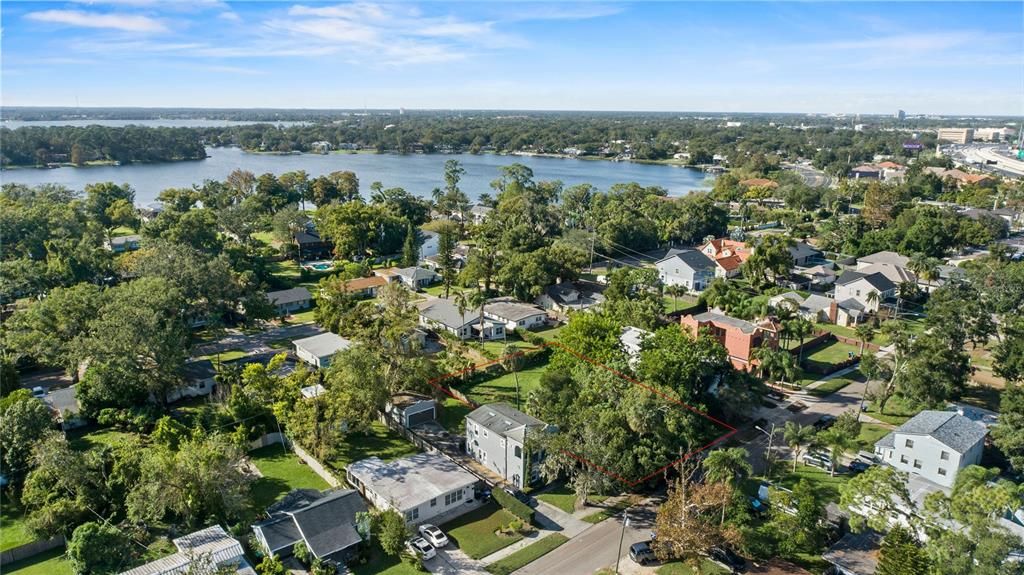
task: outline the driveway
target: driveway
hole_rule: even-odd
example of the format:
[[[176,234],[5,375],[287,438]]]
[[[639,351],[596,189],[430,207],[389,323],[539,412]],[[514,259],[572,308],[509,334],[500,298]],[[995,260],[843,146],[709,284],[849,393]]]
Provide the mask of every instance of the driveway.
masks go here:
[[[491,575],[484,569],[484,565],[481,562],[471,559],[463,552],[456,548],[450,548],[439,550],[434,558],[423,563],[430,573],[445,575],[467,574],[472,575]]]

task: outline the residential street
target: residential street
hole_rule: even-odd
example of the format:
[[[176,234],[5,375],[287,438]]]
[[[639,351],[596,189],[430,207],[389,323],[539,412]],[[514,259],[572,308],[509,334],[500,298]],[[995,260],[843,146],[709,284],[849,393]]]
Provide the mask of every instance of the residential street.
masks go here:
[[[649,500],[641,507],[632,508],[629,512],[629,524],[623,535],[622,522],[622,515],[601,522],[584,531],[557,549],[515,572],[515,575],[589,575],[602,568],[614,566],[621,536],[622,564],[629,562],[628,549],[631,544],[649,539],[654,523],[656,510],[660,501]]]

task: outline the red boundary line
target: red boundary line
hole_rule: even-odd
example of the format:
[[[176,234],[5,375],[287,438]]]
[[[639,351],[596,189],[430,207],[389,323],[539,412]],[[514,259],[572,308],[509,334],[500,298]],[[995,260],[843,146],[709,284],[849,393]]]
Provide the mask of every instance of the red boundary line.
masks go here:
[[[468,398],[464,400],[452,393],[450,386],[440,384],[440,382],[470,372],[497,364],[508,358],[524,356],[528,352],[541,350],[551,346],[557,347],[580,359],[605,370],[666,400],[705,418],[729,431],[703,446],[692,451],[639,479],[632,481],[626,479],[613,472],[602,467],[571,451],[561,450],[564,454],[599,471],[612,478],[632,487],[662,473],[670,467],[690,458],[726,440],[738,432],[738,429],[686,403],[676,399],[635,379],[578,352],[559,342],[546,342],[540,346],[520,351],[492,360],[428,380],[427,383],[444,394],[472,408],[476,408],[480,406]]]

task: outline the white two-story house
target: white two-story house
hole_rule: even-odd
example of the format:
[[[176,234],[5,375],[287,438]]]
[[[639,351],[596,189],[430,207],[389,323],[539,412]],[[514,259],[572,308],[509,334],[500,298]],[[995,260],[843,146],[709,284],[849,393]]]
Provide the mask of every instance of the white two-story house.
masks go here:
[[[515,486],[521,488],[539,479],[540,475],[539,465],[543,457],[542,451],[531,449],[530,438],[535,434],[547,431],[550,427],[538,419],[522,412],[505,403],[494,403],[481,406],[466,416],[466,448],[472,457],[495,472]]]
[[[944,487],[952,487],[959,469],[980,463],[987,429],[984,425],[951,411],[923,411],[885,436],[875,444],[875,453],[881,461],[901,471],[917,475]]]
[[[661,282],[666,286],[682,286],[693,292],[702,292],[715,278],[716,263],[704,254],[695,250],[683,250],[672,254],[655,263]]]

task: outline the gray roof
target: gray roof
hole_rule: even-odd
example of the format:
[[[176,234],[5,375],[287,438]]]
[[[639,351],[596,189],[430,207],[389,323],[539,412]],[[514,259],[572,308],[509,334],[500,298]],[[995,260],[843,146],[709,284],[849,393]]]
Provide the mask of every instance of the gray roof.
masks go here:
[[[793,247],[789,248],[790,255],[794,258],[804,258],[822,254],[821,251],[806,243],[806,242],[801,241],[796,243]]]
[[[842,301],[838,302],[837,306],[842,309],[846,310],[850,310],[858,312],[862,312],[866,310],[863,304],[857,300],[852,298],[849,298]]]
[[[558,284],[554,284],[545,288],[545,293],[553,300],[560,305],[575,306],[579,308],[585,308],[599,304],[604,300],[604,295],[596,291],[588,291],[575,284],[568,282]]]
[[[485,216],[494,210],[492,207],[480,204],[474,204],[470,210],[470,212],[476,215]]]
[[[416,454],[389,462],[385,462],[376,456],[352,463],[346,468],[349,477],[358,479],[370,490],[391,503],[397,509],[401,511],[423,504],[436,497],[453,491],[461,487],[467,487],[477,484],[477,478],[443,455],[434,451]]]
[[[226,533],[222,527],[216,525],[173,540],[178,552],[123,572],[121,575],[167,575],[189,573],[212,573],[217,565],[238,563],[238,567],[248,567],[241,544]],[[241,568],[237,572],[246,572]]]
[[[110,244],[113,246],[126,244],[131,243],[137,243],[141,241],[142,237],[139,235],[125,235],[123,236],[115,237],[110,240]]]
[[[261,534],[272,552],[288,550],[298,542],[303,540],[316,557],[322,558],[355,545],[362,539],[355,527],[357,513],[367,511],[365,503],[355,490],[347,489],[320,493],[300,489],[289,507],[274,513],[272,519],[253,525],[253,529]]]
[[[802,303],[800,307],[812,312],[817,312],[828,309],[833,301],[831,298],[818,294],[810,294]]]
[[[712,311],[709,311],[693,316],[696,321],[701,322],[712,322],[719,324],[728,325],[739,329],[745,333],[752,333],[757,329],[756,325],[750,322]]]
[[[868,530],[860,533],[847,533],[821,557],[825,560],[849,573],[856,575],[873,575],[877,568],[882,535],[874,531]]]
[[[545,423],[538,419],[514,408],[508,403],[501,402],[480,406],[465,417],[498,434],[511,437],[520,441],[525,440],[525,432],[527,428],[546,427]]]
[[[300,231],[294,234],[295,243],[302,244],[314,244],[325,243],[327,242],[314,233],[310,233],[306,231]]]
[[[396,274],[409,279],[415,282],[426,279],[432,279],[438,275],[434,271],[420,267],[408,267],[396,270]]]
[[[876,448],[887,448],[892,449],[895,445],[895,435],[893,432],[889,432],[874,444]]]
[[[546,314],[545,310],[535,305],[521,302],[511,298],[498,298],[484,305],[484,313],[509,321],[519,321],[533,316]]]
[[[670,260],[677,259],[691,269],[697,271],[712,269],[715,267],[715,262],[702,252],[695,250],[680,250],[656,262],[657,265]]]
[[[448,300],[438,298],[424,302],[418,305],[420,315],[428,319],[442,324],[453,329],[458,329],[468,324],[479,322],[479,310],[467,309],[464,314],[460,315],[458,307]]]
[[[981,424],[975,422],[968,418],[951,411],[935,411],[927,410],[918,414],[896,429],[894,433],[901,434],[928,435],[950,448],[962,454],[968,451],[984,439],[987,434],[987,429]]]
[[[864,279],[874,288],[881,293],[890,290],[895,289],[896,285],[883,274],[879,272],[875,272],[867,275],[852,270],[846,271],[834,282],[838,285],[843,285]]]
[[[857,263],[877,263],[893,265],[905,267],[909,264],[909,258],[892,251],[882,251],[857,258]]]
[[[302,348],[317,357],[325,357],[330,356],[339,351],[350,347],[352,342],[331,332],[328,332],[314,336],[293,341],[293,345],[297,348]]]
[[[191,361],[184,364],[183,373],[184,377],[188,380],[197,382],[213,378],[217,373],[216,369],[211,360],[203,359],[204,360]]]
[[[304,287],[297,287],[285,290],[266,292],[266,296],[270,303],[274,305],[284,305],[297,302],[310,300],[312,297],[309,291]]]

